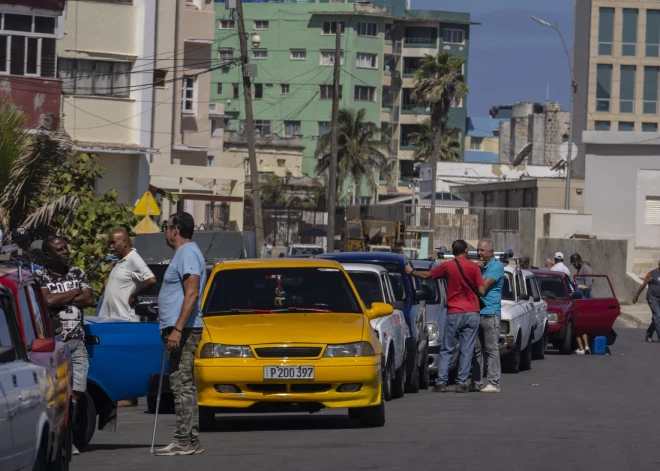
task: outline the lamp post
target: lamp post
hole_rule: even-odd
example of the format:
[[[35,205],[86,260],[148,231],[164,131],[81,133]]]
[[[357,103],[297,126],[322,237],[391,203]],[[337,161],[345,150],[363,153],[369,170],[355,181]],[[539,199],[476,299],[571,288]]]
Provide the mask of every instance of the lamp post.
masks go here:
[[[466,169],[465,167],[464,173],[467,177],[468,173],[468,170],[470,170],[476,175],[478,183],[481,183],[481,178],[479,174],[473,168],[469,167],[467,167]]]
[[[566,55],[568,61],[571,83],[570,107],[569,118],[569,138],[567,155],[566,172],[565,197],[564,209],[570,209],[570,192],[571,170],[572,151],[573,141],[573,124],[574,98],[577,88],[574,78],[572,61],[565,40],[557,22],[555,20],[554,25],[548,22],[544,21],[532,16],[531,18],[536,22],[543,26],[548,27],[556,31],[559,35],[563,45]]]

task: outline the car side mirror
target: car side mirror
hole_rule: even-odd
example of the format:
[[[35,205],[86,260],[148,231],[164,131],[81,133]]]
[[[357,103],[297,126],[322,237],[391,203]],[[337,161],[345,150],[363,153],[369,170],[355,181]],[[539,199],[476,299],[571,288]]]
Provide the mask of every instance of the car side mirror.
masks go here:
[[[541,297],[539,296],[535,297],[533,299],[534,302],[539,302],[541,301]]]
[[[393,314],[393,307],[389,304],[384,303],[380,302],[373,302],[370,309],[367,309],[367,314],[370,319],[374,319],[384,317]]]
[[[51,317],[50,321],[54,331],[55,336],[56,335],[60,335],[63,331],[63,327],[61,322],[59,318]]]
[[[431,299],[431,294],[428,290],[424,289],[416,289],[415,292],[415,299],[417,302],[422,301],[427,301]]]
[[[32,352],[47,353],[51,353],[55,351],[56,343],[54,339],[34,339],[31,346]]]
[[[519,295],[519,300],[525,301],[529,301],[531,299],[530,295],[526,294],[523,294]]]
[[[582,294],[579,292],[574,292],[570,294],[571,299],[582,299]]]

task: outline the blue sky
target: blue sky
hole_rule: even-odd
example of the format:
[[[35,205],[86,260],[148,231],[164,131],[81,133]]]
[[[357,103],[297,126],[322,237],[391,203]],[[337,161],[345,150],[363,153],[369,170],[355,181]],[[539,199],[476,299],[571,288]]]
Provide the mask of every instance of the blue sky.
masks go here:
[[[559,101],[567,111],[569,104],[570,79],[566,57],[558,34],[550,28],[545,28],[530,20],[533,15],[550,22],[557,20],[572,53],[573,13],[574,0],[448,0],[412,0],[412,9],[428,9],[469,12],[472,20],[483,24],[472,26],[469,61],[468,82],[470,90],[468,98],[468,115],[473,116],[486,116],[491,106],[522,101],[544,102],[546,98],[546,85],[548,84],[550,101]]]

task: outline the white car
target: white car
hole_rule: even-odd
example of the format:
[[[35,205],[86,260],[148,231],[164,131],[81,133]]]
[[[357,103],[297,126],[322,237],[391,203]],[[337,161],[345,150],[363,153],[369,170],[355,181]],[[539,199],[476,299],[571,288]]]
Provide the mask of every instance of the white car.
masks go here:
[[[541,299],[536,278],[532,272],[527,270],[519,270],[512,266],[505,266],[505,281],[503,290],[499,348],[502,362],[502,369],[506,372],[514,373],[531,368],[532,358],[539,359],[544,358],[547,341],[547,303]]]
[[[46,469],[52,448],[52,432],[55,422],[55,408],[48,404],[54,404],[54,389],[45,368],[30,363],[15,321],[16,315],[13,309],[10,294],[0,290],[0,471],[26,471]]]
[[[403,312],[395,308],[393,313],[388,316],[372,320],[371,324],[378,336],[382,344],[383,366],[383,389],[385,399],[398,398],[403,396],[405,387],[406,369],[405,355],[406,351],[406,340],[409,335]],[[350,263],[341,264],[349,275],[366,307],[370,309],[372,302],[383,302],[392,305],[395,301],[388,270],[378,265]]]
[[[311,257],[317,255],[324,254],[325,250],[323,246],[319,245],[309,244],[289,244],[286,248],[285,253],[285,257]]]

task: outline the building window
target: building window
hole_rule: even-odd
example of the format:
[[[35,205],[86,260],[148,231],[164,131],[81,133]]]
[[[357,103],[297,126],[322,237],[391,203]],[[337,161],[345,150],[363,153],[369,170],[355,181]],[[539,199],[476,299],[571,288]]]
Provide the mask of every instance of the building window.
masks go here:
[[[377,54],[365,53],[361,53],[357,52],[356,67],[361,68],[369,68],[373,69],[377,68]]]
[[[636,66],[628,65],[622,65],[620,71],[620,94],[619,113],[634,113],[635,87]]]
[[[130,87],[131,64],[126,62],[96,61],[89,60],[59,59],[58,64],[58,76],[63,82],[63,93],[71,95],[93,95],[123,97],[129,97]]]
[[[358,36],[378,37],[378,28],[376,23],[358,22],[357,25],[357,32]]]
[[[24,76],[41,76],[41,44],[42,38],[26,37],[25,58],[25,63]]]
[[[42,35],[50,35],[54,36],[55,32],[56,19],[53,17],[46,17],[30,15],[12,14],[5,13],[3,16],[2,29],[5,31],[10,31],[32,33],[36,33]]]
[[[644,71],[643,98],[643,114],[657,114],[658,108],[658,84],[660,67],[654,66],[645,66]]]
[[[393,30],[394,32],[396,28],[394,24],[387,23],[389,24],[385,24],[384,36],[384,40],[387,41],[391,42],[392,40],[392,36]]]
[[[437,39],[437,28],[425,27],[406,27],[404,30],[404,44],[415,44],[430,45],[435,46]]]
[[[371,101],[371,102],[375,101],[375,87],[359,86],[355,86],[355,90],[354,99],[357,101]]]
[[[362,205],[370,205],[371,203],[371,197],[366,197],[363,196],[359,197],[359,204]]]
[[[652,225],[660,225],[660,196],[646,196],[645,201],[645,224]]]
[[[285,167],[286,161],[286,159],[277,159],[277,166],[280,167]]]
[[[618,130],[621,131],[634,131],[634,122],[619,122],[618,125]]]
[[[636,56],[637,35],[638,13],[638,9],[624,8],[623,13],[622,40],[622,47],[621,52],[622,56]]]
[[[523,191],[523,197],[522,206],[527,208],[532,207],[536,207],[536,199],[537,188],[524,188]]]
[[[646,57],[660,57],[660,10],[656,10],[648,9],[646,12]]]
[[[595,121],[594,125],[596,131],[610,131],[610,121]]]
[[[239,97],[239,85],[237,84],[232,84],[232,98],[234,99],[238,99]]]
[[[321,60],[320,64],[323,66],[333,66],[334,64],[334,56],[335,52],[333,51],[321,51]],[[342,50],[340,53],[340,65],[344,66],[344,53]]]
[[[396,91],[389,86],[383,86],[382,91],[382,96],[381,105],[382,109],[391,108],[394,106],[396,94],[398,90]]]
[[[182,111],[185,113],[194,113],[195,111],[197,80],[197,76],[192,76],[183,78],[182,99]]]
[[[281,84],[281,94],[284,95],[288,95],[289,93],[289,84]]]
[[[327,99],[331,100],[333,97],[333,85],[320,85],[320,99]],[[341,100],[342,96],[342,87],[340,84],[339,89],[339,97]]]
[[[271,120],[254,120],[254,125],[255,133],[262,136],[271,135]],[[239,132],[243,134],[246,132],[246,121],[241,119],[240,124]]]
[[[220,49],[218,52],[218,57],[221,62],[229,62],[233,60],[233,50],[231,49]]]
[[[264,60],[268,58],[268,51],[266,50],[253,50],[252,53],[252,58],[255,60]]]
[[[645,122],[647,123],[642,123],[642,132],[657,132],[658,130],[658,123],[653,123]]]
[[[300,136],[301,134],[301,122],[299,121],[285,121],[284,132],[285,136]]]
[[[263,84],[254,84],[254,98],[255,100],[262,99],[263,97]]]
[[[598,55],[611,56],[612,52],[614,21],[614,8],[604,7],[599,8],[599,20],[598,43]]]
[[[168,71],[166,70],[160,69],[156,69],[153,76],[154,84],[155,87],[164,88],[166,84],[166,79]]]
[[[395,70],[396,68],[396,59],[394,55],[389,54],[385,54],[384,56],[383,65],[383,70],[387,75],[391,75],[391,72]]]
[[[485,139],[482,137],[470,137],[470,149],[473,150],[482,150],[483,139]]]
[[[255,20],[254,25],[254,29],[257,30],[268,30],[269,28],[269,21],[267,20]]]
[[[336,34],[336,30],[338,22],[340,25],[341,30],[341,34],[345,34],[345,23],[343,22],[331,21],[324,21],[322,27],[322,34],[325,35]]]
[[[318,136],[322,136],[331,132],[331,123],[328,121],[319,121],[318,124]]]
[[[0,14],[0,29],[7,34],[0,35],[0,73],[24,76],[47,77],[56,77],[56,57],[55,18],[30,15],[10,14]]]
[[[295,50],[291,50],[291,57],[290,55],[291,60],[299,60],[303,61],[307,59],[306,50],[304,49],[293,49]]]
[[[234,29],[235,27],[235,21],[233,20],[220,20],[219,23],[219,29]]]
[[[597,64],[597,78],[596,101],[596,112],[609,112],[610,110],[611,87],[612,71],[612,65],[608,64]]]
[[[464,31],[456,29],[451,29],[443,28],[443,42],[450,44],[464,44]]]
[[[222,94],[222,83],[217,83],[217,94],[220,95]]]

